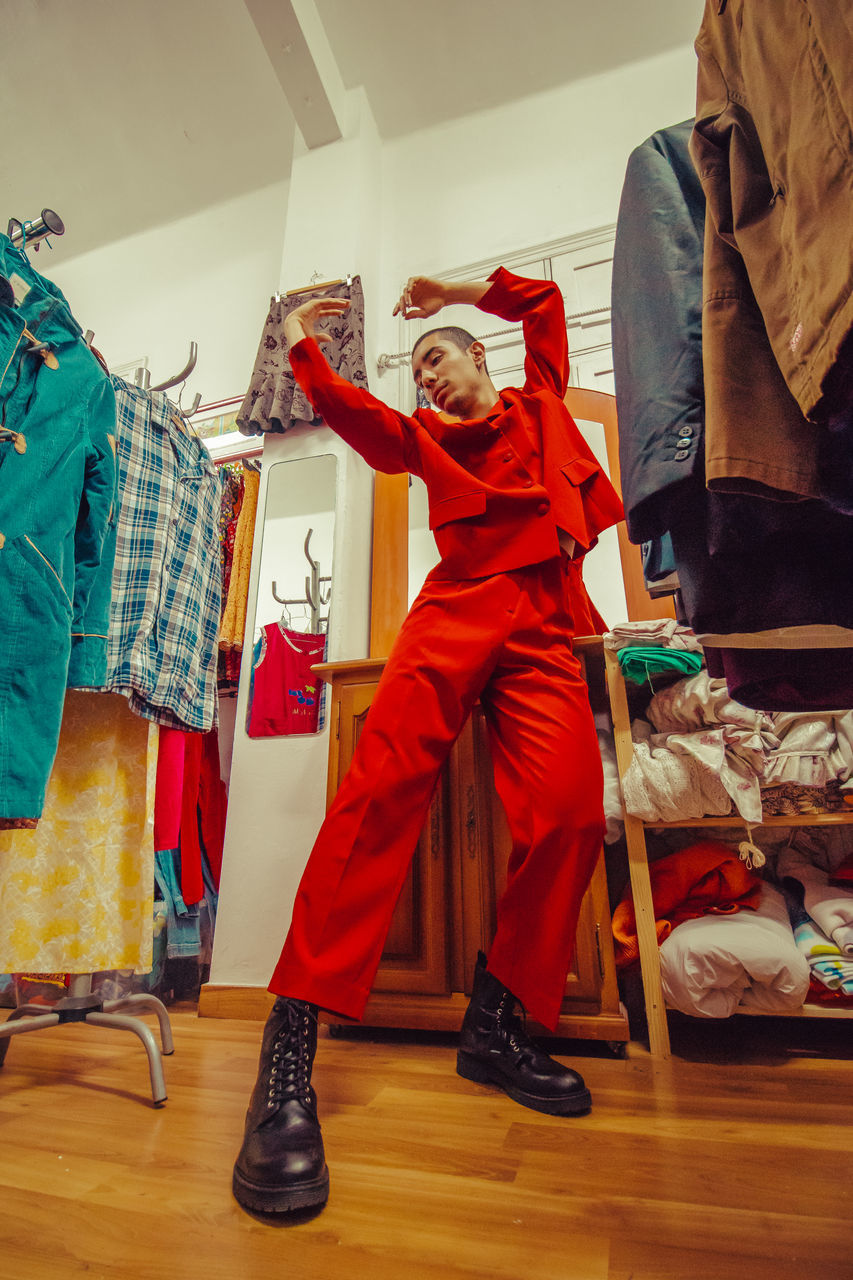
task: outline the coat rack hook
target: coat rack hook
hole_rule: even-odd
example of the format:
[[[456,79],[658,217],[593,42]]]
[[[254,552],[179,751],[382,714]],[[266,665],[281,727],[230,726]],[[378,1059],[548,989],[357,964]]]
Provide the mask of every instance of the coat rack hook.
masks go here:
[[[159,384],[152,386],[149,390],[156,391],[164,391],[185,381],[196,367],[198,349],[197,344],[191,340],[189,357],[187,363],[181,371],[173,377]]]

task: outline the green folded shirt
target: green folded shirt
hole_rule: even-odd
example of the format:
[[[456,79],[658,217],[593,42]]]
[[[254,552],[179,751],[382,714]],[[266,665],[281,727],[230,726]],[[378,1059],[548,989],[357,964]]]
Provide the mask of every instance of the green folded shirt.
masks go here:
[[[618,651],[618,658],[623,675],[634,683],[641,684],[647,682],[655,674],[674,671],[687,675],[695,674],[702,668],[703,658],[701,654],[691,651],[649,646],[625,647]]]

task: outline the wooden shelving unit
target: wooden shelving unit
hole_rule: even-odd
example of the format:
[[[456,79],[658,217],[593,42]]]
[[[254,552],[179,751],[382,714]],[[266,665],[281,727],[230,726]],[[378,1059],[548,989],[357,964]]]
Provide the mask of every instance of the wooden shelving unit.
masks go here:
[[[645,840],[645,829],[717,828],[746,829],[746,822],[740,815],[714,816],[668,821],[645,822],[626,813],[624,817],[630,881],[634,900],[641,971],[651,1055],[664,1059],[671,1055],[666,1005],[661,979],[659,954]],[[619,775],[624,776],[633,758],[633,744],[625,683],[616,653],[605,648],[605,662]],[[770,827],[853,825],[853,812],[840,813],[769,816],[760,823],[749,824],[753,830]],[[771,1016],[853,1017],[853,1010],[807,1004],[791,1015],[776,1014]],[[742,1013],[752,1016],[769,1016],[745,1008]]]

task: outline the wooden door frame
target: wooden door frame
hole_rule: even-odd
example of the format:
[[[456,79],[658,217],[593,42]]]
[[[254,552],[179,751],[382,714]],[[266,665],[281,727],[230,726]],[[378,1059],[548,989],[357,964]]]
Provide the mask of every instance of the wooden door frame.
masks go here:
[[[370,646],[370,657],[387,657],[408,610],[408,512],[409,478],[407,474],[389,475],[376,472],[374,488]],[[623,520],[617,530],[628,617],[632,621],[675,616],[671,595],[653,599],[645,589],[640,548],[629,540],[626,526]],[[621,492],[618,428],[615,397],[606,392],[570,387],[565,395],[565,403],[573,417],[600,423],[603,430],[611,482]]]

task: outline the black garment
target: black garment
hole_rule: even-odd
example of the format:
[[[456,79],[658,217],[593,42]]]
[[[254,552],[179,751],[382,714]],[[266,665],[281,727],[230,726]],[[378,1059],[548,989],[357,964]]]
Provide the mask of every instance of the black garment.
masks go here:
[[[631,154],[621,201],[614,256],[612,309],[614,369],[618,402],[622,488],[629,534],[636,543],[671,534],[685,619],[697,634],[731,635],[818,623],[853,628],[853,519],[824,500],[774,502],[771,496],[706,490],[704,466],[704,387],[701,333],[704,197],[687,149],[692,121],[654,134]],[[748,704],[779,711],[849,706],[850,681],[845,675],[849,650],[837,649],[837,698],[825,655],[811,665],[791,663],[790,651],[753,648],[741,662],[733,649],[716,651],[733,695]],[[832,468],[837,489],[847,491],[847,510],[851,502],[844,451],[850,440],[848,423],[838,421],[834,435],[823,434],[836,448]],[[738,364],[738,350],[730,351],[731,374],[744,384],[743,436],[749,441],[749,369]]]
[[[705,650],[706,666],[710,676],[724,679],[733,698],[745,705],[759,710],[784,711],[831,711],[853,707],[853,665],[849,649],[753,649],[715,648],[708,646]]]

